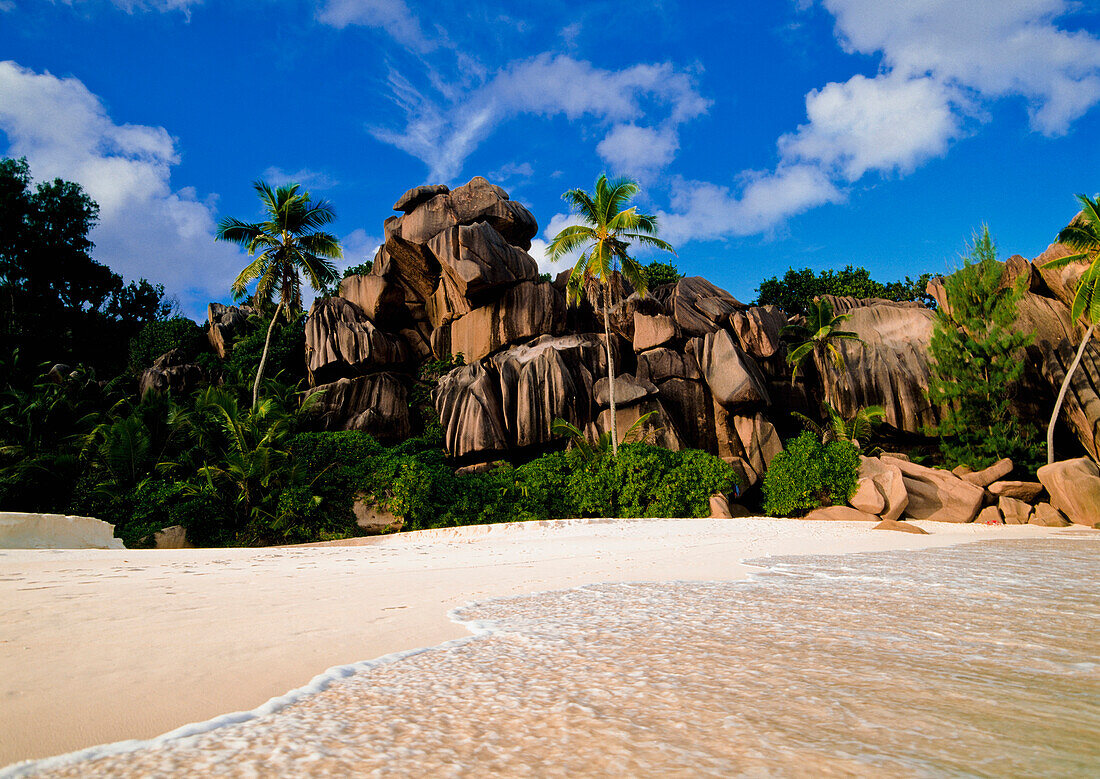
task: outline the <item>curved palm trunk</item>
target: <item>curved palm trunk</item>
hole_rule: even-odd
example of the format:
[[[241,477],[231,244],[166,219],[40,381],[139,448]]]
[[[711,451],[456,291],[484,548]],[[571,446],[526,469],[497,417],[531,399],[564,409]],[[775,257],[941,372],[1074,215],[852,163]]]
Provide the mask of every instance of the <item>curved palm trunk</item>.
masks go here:
[[[608,364],[609,394],[610,404],[612,448],[613,456],[617,456],[618,444],[616,404],[614,387],[615,369],[611,345],[609,316],[610,300],[610,287],[604,286],[604,311],[605,341]]]
[[[1047,464],[1054,463],[1054,433],[1056,424],[1073,375],[1083,359],[1083,355],[1096,327],[1096,323],[1092,323],[1083,337],[1073,362],[1067,371],[1059,391],[1047,429]]]
[[[273,316],[267,332],[264,348],[255,378],[253,390],[252,405],[254,408],[258,401],[258,396],[260,384],[268,354],[271,339],[274,326],[283,305],[284,304],[280,301]]]

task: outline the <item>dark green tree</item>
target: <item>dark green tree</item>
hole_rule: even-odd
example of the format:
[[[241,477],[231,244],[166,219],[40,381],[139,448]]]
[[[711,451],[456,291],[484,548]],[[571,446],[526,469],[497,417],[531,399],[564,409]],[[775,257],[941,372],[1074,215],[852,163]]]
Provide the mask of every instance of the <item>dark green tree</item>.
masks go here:
[[[817,275],[809,268],[799,270],[789,269],[782,278],[774,277],[763,280],[758,288],[758,305],[777,305],[789,314],[808,314],[813,300],[823,295],[849,296],[859,298],[882,298],[895,301],[917,301],[934,308],[934,300],[923,291],[932,274],[922,274],[916,281],[907,276],[903,281],[883,283],[871,279],[869,270],[848,265],[840,271],[826,270]]]
[[[1017,304],[1023,293],[1021,285],[1001,285],[1004,265],[996,260],[996,247],[985,226],[976,234],[963,268],[945,279],[948,305],[936,311],[931,342],[932,370],[929,398],[944,409],[939,430],[941,449],[949,464],[966,464],[976,469],[986,467],[1002,457],[1010,457],[1018,464],[1035,464],[1038,433],[1012,413],[1012,400],[1025,366],[1023,351],[1034,339],[1034,334],[1019,333],[1014,330]]]
[[[684,276],[673,263],[668,262],[653,261],[643,267],[643,271],[646,278],[648,288],[650,289],[665,284],[674,284]]]

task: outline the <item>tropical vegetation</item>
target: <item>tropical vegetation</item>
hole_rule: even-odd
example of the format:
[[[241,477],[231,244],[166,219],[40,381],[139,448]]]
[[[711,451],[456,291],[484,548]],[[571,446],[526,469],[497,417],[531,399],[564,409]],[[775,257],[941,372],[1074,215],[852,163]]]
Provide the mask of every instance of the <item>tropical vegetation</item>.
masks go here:
[[[812,301],[804,322],[798,322],[787,325],[780,331],[783,335],[792,339],[794,343],[793,348],[788,352],[787,361],[792,367],[792,384],[796,379],[800,369],[805,360],[811,356],[834,363],[838,371],[844,368],[844,356],[839,344],[844,341],[862,342],[856,333],[840,329],[844,322],[850,318],[851,314],[836,314],[831,303],[823,298]]]
[[[949,465],[964,464],[979,470],[1006,456],[1025,468],[1038,463],[1038,433],[1013,411],[1013,404],[1025,366],[1024,349],[1034,341],[1034,333],[1020,332],[1016,326],[1017,305],[1023,293],[1023,277],[1012,284],[1003,281],[1005,265],[996,260],[996,247],[986,226],[974,237],[963,267],[944,280],[951,307],[936,310],[931,341],[932,373],[929,394],[932,401],[944,409],[937,433],[941,450]]]
[[[817,274],[808,268],[798,270],[791,268],[781,277],[772,277],[761,282],[758,288],[757,305],[777,305],[790,315],[808,315],[814,299],[827,295],[863,298],[878,298],[901,302],[916,301],[934,309],[936,301],[924,291],[932,275],[926,272],[914,280],[907,276],[904,280],[884,283],[872,280],[869,270],[848,265],[840,270],[824,270]]]

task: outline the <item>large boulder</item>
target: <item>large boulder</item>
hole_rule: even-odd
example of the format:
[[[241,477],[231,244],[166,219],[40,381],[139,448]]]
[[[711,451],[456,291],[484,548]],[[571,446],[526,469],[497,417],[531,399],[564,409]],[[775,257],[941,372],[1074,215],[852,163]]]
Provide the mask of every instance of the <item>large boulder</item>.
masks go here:
[[[885,520],[896,520],[901,517],[908,505],[909,498],[905,486],[903,474],[900,469],[876,457],[869,457],[861,456],[861,463],[859,473],[859,479],[861,483],[865,480],[870,480],[874,485],[883,499],[883,508],[878,512]]]
[[[668,378],[657,385],[658,396],[663,406],[669,412],[670,420],[676,426],[681,438],[689,447],[711,452],[715,452],[715,420],[714,403],[709,391],[702,381],[682,378]]]
[[[506,346],[543,335],[557,335],[563,330],[565,315],[565,303],[560,293],[549,283],[528,281],[507,289],[501,297],[493,302],[475,309],[450,323],[450,354],[463,354],[467,362],[479,360]]]
[[[197,387],[205,378],[205,373],[199,365],[187,361],[184,352],[180,349],[173,349],[155,359],[151,367],[142,372],[139,378],[139,390],[141,397],[152,391],[185,394]]]
[[[1029,524],[1047,527],[1066,527],[1072,524],[1063,514],[1063,513],[1048,503],[1044,502],[1036,505],[1030,517]]]
[[[985,490],[975,485],[967,483],[948,471],[930,468],[890,457],[882,457],[881,461],[898,469],[902,474],[908,500],[904,513],[906,517],[916,519],[928,519],[945,522],[964,523],[973,522],[984,504]]]
[[[441,231],[427,243],[438,261],[445,280],[459,295],[470,300],[484,300],[487,292],[535,278],[538,274],[537,264],[526,252],[508,243],[499,232],[486,222],[479,222],[472,225],[457,225]]]
[[[678,337],[679,331],[674,320],[669,316],[661,314],[646,315],[637,311],[633,313],[633,328],[632,339],[635,352],[641,352],[664,345]]]
[[[723,329],[694,340],[693,345],[703,375],[716,401],[727,407],[747,404],[770,404],[770,399],[765,378],[754,360],[734,344],[731,334]]]
[[[684,277],[675,284],[653,290],[653,297],[664,305],[684,334],[688,336],[704,336],[722,328],[732,313],[746,307],[729,294],[701,277]]]
[[[1066,515],[1072,522],[1093,527],[1100,523],[1100,470],[1097,465],[1087,458],[1078,458],[1045,465],[1038,469],[1037,476],[1050,496],[1050,503],[1053,507]]]
[[[421,204],[440,194],[446,194],[451,190],[445,185],[421,185],[408,190],[399,197],[393,206],[393,210],[408,213],[414,210]]]
[[[530,241],[537,233],[537,221],[523,205],[510,200],[504,190],[477,175],[465,185],[448,192],[440,192],[426,199],[414,198],[415,206],[405,204],[408,211],[388,226],[389,235],[398,235],[403,239],[412,243],[425,244],[441,232],[456,225],[471,225],[477,222],[485,222],[492,226],[511,244],[526,250],[530,248]]]
[[[497,373],[502,415],[499,425],[505,432],[509,446],[522,447],[547,444],[555,438],[551,430],[554,419],[561,418],[583,430],[590,421],[596,410],[594,403],[596,377],[606,376],[606,353],[599,336],[588,334],[557,337],[543,336],[528,344],[516,346],[493,355],[491,362]]]
[[[847,521],[856,521],[879,522],[879,517],[874,514],[863,511],[847,506],[837,505],[814,509],[802,518],[808,520]]]
[[[614,389],[616,406],[624,407],[643,400],[658,393],[657,387],[649,381],[639,380],[628,374],[623,374],[615,377]],[[609,391],[610,381],[604,376],[596,380],[594,388],[595,399],[597,404],[600,408],[608,408],[611,403],[611,396]]]
[[[884,496],[870,477],[862,477],[858,480],[856,490],[849,499],[849,505],[858,510],[869,514],[880,515],[886,508],[886,502]]]
[[[508,450],[509,442],[505,430],[497,371],[478,362],[455,369],[440,379],[434,392],[434,403],[443,429],[444,447],[453,457],[464,457],[475,454],[502,452]]]
[[[1014,468],[1013,460],[1007,458],[1003,458],[992,465],[982,470],[969,472],[961,475],[963,480],[980,487],[987,487],[996,481],[1000,480],[1011,474]]]
[[[238,335],[250,316],[257,312],[252,306],[232,306],[213,302],[208,305],[208,322],[207,337],[212,347],[220,359],[226,359],[229,347]]]
[[[885,410],[885,423],[898,431],[917,434],[938,423],[938,411],[928,402],[927,395],[931,372],[929,351],[933,319],[932,311],[916,303],[899,303],[875,299],[864,300],[827,296],[837,314],[849,314],[851,318],[843,323],[843,330],[855,332],[863,342],[843,341],[837,343],[843,357],[844,370],[838,370],[832,360],[815,355],[815,363],[823,382],[826,399],[846,417],[853,415],[857,409],[880,404]]]
[[[358,375],[407,363],[411,355],[404,339],[382,331],[354,304],[340,297],[318,298],[311,307],[305,326],[306,358],[307,368],[318,383],[330,382],[342,376]]]
[[[768,358],[776,354],[781,346],[780,332],[787,323],[787,317],[781,309],[773,305],[752,307],[742,311],[734,311],[729,317],[730,327],[737,337],[742,350],[757,358]]]
[[[1039,482],[1011,481],[997,481],[987,486],[988,491],[995,496],[1016,499],[1030,504],[1035,502],[1043,491],[1043,485]]]
[[[998,499],[997,506],[1006,524],[1022,525],[1028,524],[1032,513],[1032,506],[1028,503],[1011,497],[1003,496]]]
[[[698,380],[703,378],[694,350],[689,343],[689,348],[682,350],[662,347],[651,350],[638,355],[636,377],[641,380],[646,380],[658,383],[672,378]]]
[[[351,275],[341,280],[338,290],[338,296],[354,304],[368,318],[385,329],[390,329],[387,324],[396,320],[400,321],[407,312],[404,310],[405,294],[401,287],[388,278],[372,275]]]
[[[400,376],[387,372],[353,378],[341,378],[331,383],[318,386],[311,394],[318,394],[305,409],[315,425],[324,430],[358,430],[367,432],[384,442],[400,442],[411,435],[408,400],[406,385]]]
[[[760,412],[737,413],[712,399],[714,434],[717,455],[741,471],[747,487],[752,487],[760,482],[775,455],[782,450],[782,444],[777,431],[769,420]]]

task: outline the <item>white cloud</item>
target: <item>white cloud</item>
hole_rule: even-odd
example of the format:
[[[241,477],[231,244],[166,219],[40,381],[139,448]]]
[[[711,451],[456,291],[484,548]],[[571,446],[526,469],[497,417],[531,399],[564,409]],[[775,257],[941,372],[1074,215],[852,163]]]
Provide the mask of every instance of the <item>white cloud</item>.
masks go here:
[[[287,184],[296,183],[306,190],[319,190],[328,189],[336,186],[339,182],[325,172],[302,168],[293,172],[288,172],[276,166],[270,166],[264,172],[262,178],[274,186],[282,186]]]
[[[372,135],[426,162],[432,179],[451,181],[460,175],[465,159],[505,121],[524,114],[546,117],[561,115],[572,121],[583,118],[635,127],[635,131],[650,129],[636,124],[652,115],[654,105],[660,108],[664,149],[677,147],[675,127],[706,112],[709,102],[698,93],[690,77],[669,64],[641,64],[617,71],[605,70],[568,56],[543,53],[533,58],[508,65],[480,87],[444,105],[421,93],[405,76],[391,71],[390,84],[395,103],[407,114],[404,128],[371,128]],[[616,126],[611,132],[624,132]]]
[[[528,253],[535,259],[541,273],[547,273],[555,278],[561,271],[571,268],[575,263],[580,252],[574,252],[563,256],[556,261],[552,261],[548,254],[549,244],[557,234],[567,226],[582,224],[582,220],[575,214],[559,213],[553,216],[543,232],[543,237],[533,239],[531,248]]]
[[[165,128],[113,123],[101,101],[76,78],[58,78],[48,73],[39,74],[8,61],[0,63],[0,128],[10,142],[5,154],[27,158],[36,179],[62,178],[78,182],[100,206],[99,223],[92,233],[95,257],[130,280],[142,277],[164,284],[168,293],[178,295],[187,313],[198,314],[209,300],[223,298],[243,259],[233,246],[214,243],[214,210],[212,198],[200,199],[192,188],[173,190],[170,184],[171,168],[179,162],[174,141]]]
[[[674,184],[670,210],[659,213],[663,236],[675,244],[771,231],[789,217],[817,206],[844,200],[842,185],[855,182],[870,173],[907,174],[929,159],[945,155],[953,141],[965,135],[964,119],[980,115],[983,101],[1011,96],[1027,99],[1032,128],[1049,135],[1065,133],[1075,119],[1100,102],[1100,40],[1084,31],[1071,32],[1058,28],[1054,22],[1073,7],[1067,0],[1000,0],[996,3],[919,0],[886,3],[881,0],[821,0],[837,18],[836,29],[847,51],[882,55],[882,72],[872,78],[857,74],[844,83],[831,83],[806,95],[807,122],[777,140],[778,162],[773,172],[742,175],[738,193],[716,183],[679,181]]]
[[[953,91],[931,78],[907,78],[894,72],[871,79],[858,75],[843,83],[831,83],[808,94],[806,99],[808,123],[799,127],[798,131],[779,138],[779,148],[783,158],[817,162],[827,169],[836,170],[849,181],[855,181],[869,171],[908,173],[930,157],[944,155],[949,142],[960,133],[959,120],[952,108]]]
[[[823,4],[837,18],[837,29],[847,50],[867,54],[882,53],[886,67],[906,77],[919,78],[927,75],[943,83],[963,85],[988,97],[1021,96],[1028,101],[1032,127],[1048,136],[1065,133],[1073,121],[1100,102],[1100,39],[1084,31],[1066,31],[1055,22],[1080,4],[1066,0],[998,0],[994,2],[958,2],[954,0],[908,0],[904,2],[883,2],[879,0],[823,0]]]
[[[426,34],[419,21],[403,0],[328,0],[317,14],[318,20],[325,24],[341,29],[351,25],[359,25],[383,30],[399,43],[419,53],[428,53],[437,47],[438,42]]]
[[[510,162],[503,165],[495,170],[488,173],[485,177],[493,182],[504,183],[517,179],[524,180],[530,179],[534,174],[534,167],[528,162],[517,163],[515,162]]]
[[[611,168],[614,173],[646,178],[670,164],[674,159],[679,148],[678,136],[675,127],[651,128],[629,123],[616,125],[597,146],[597,153]]]
[[[360,228],[354,230],[341,239],[341,245],[343,253],[343,261],[337,266],[342,270],[362,264],[369,260],[373,260],[376,253],[384,242],[384,238],[369,234],[364,229]]]

